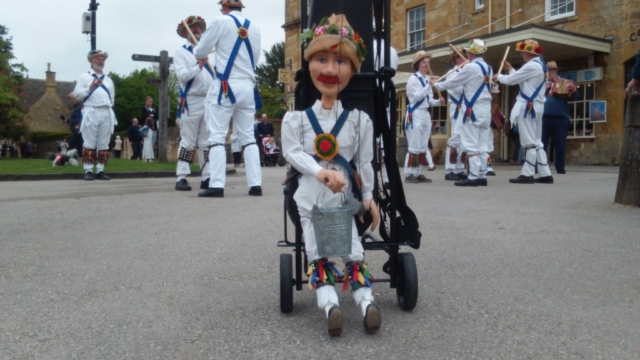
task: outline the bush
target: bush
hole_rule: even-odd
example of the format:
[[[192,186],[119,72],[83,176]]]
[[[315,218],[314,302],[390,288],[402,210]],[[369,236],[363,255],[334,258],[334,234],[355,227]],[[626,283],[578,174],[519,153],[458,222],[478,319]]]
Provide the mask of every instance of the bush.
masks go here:
[[[71,132],[60,132],[38,131],[34,131],[29,133],[27,137],[30,142],[37,143],[43,142],[56,141],[62,139],[67,139],[71,136]]]

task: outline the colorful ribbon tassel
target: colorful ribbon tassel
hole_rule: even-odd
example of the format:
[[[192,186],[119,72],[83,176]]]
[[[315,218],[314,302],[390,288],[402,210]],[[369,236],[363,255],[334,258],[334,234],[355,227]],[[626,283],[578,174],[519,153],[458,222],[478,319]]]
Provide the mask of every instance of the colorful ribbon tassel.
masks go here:
[[[335,268],[334,264],[325,259],[321,259],[319,260],[315,260],[310,263],[307,273],[309,280],[308,285],[309,289],[316,289],[319,285],[326,284],[335,284],[336,281],[342,280],[342,274]]]
[[[372,287],[373,283],[372,280],[374,279],[372,275],[368,272],[367,266],[362,262],[358,261],[347,264],[345,271],[349,276],[345,280],[343,285],[343,289],[345,292],[348,288],[348,282],[352,283],[351,284],[352,290],[356,290],[363,286]]]
[[[223,93],[226,98],[228,98],[229,86],[229,85],[227,80],[223,80],[222,83]]]

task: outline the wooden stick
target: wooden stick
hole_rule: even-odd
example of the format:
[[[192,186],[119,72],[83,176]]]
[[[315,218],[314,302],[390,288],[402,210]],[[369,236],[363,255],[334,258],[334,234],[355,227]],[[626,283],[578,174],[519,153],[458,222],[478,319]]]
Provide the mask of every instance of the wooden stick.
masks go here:
[[[501,72],[503,68],[504,62],[505,62],[507,57],[510,50],[510,46],[508,46],[504,55],[503,59],[501,63],[497,74],[499,75]]]
[[[465,62],[460,65],[458,65],[445,74],[440,77],[435,81],[438,82],[439,82],[459,69],[465,66],[470,61],[466,60]]]
[[[449,44],[449,47],[459,56],[466,61],[468,61],[468,59],[457,50],[459,49],[455,48],[452,44]]]
[[[193,34],[191,30],[185,20],[182,20],[182,23],[191,39],[193,41],[194,45],[198,45],[198,41]],[[207,62],[211,70],[215,69],[211,65],[208,59]],[[210,52],[212,53],[216,50],[214,49]]]

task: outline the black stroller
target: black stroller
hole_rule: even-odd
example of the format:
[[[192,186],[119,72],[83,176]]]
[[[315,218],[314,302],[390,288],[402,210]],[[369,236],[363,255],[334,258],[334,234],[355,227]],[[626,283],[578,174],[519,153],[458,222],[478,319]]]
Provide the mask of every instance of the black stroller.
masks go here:
[[[310,28],[324,17],[333,13],[346,15],[352,22],[353,27],[358,29],[368,49],[373,49],[373,35],[372,18],[364,15],[368,9],[373,9],[377,39],[385,39],[383,48],[377,43],[378,52],[384,51],[385,64],[378,71],[374,71],[374,57],[381,56],[370,51],[361,67],[361,72],[355,75],[340,96],[345,109],[358,109],[367,113],[374,122],[374,136],[382,138],[385,144],[384,155],[375,141],[373,166],[376,172],[374,198],[379,205],[381,220],[379,228],[380,237],[365,230],[371,226],[371,219],[365,218],[365,224],[356,221],[363,246],[366,251],[381,250],[389,254],[389,259],[381,268],[390,277],[386,279],[376,278],[374,282],[388,282],[391,288],[395,288],[400,309],[411,310],[416,306],[418,293],[418,281],[416,264],[413,254],[409,252],[400,252],[400,247],[407,246],[419,249],[421,236],[416,216],[406,203],[396,157],[396,91],[391,79],[396,73],[389,65],[390,0],[325,0],[312,2],[309,16],[307,16],[307,0],[301,0],[301,29]],[[278,247],[291,247],[293,253],[280,254],[280,308],[285,314],[293,310],[293,289],[300,291],[308,280],[303,277],[308,264],[297,205],[293,197],[298,186],[297,177],[290,177],[286,183],[284,191],[284,240],[278,242]],[[296,110],[305,110],[321,97],[310,78],[308,62],[303,61],[302,69],[296,74],[295,105]],[[381,186],[380,172],[382,161],[386,164],[390,185],[388,190]],[[289,239],[287,233],[288,216],[295,229],[295,239]],[[390,106],[391,119],[387,119],[386,106]]]
[[[268,167],[275,167],[276,165],[281,167],[285,165],[286,161],[282,155],[281,150],[280,140],[274,140],[272,143],[270,137],[263,137],[261,146],[264,150],[263,161],[264,165]]]

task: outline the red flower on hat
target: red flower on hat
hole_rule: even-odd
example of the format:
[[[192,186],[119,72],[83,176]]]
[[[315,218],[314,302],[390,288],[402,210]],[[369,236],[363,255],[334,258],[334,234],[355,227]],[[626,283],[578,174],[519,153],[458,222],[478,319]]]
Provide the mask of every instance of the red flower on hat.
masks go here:
[[[539,54],[541,54],[543,51],[543,47],[539,46],[535,48],[535,52]]]
[[[190,24],[194,21],[192,20],[194,19],[190,18],[186,21]]]

